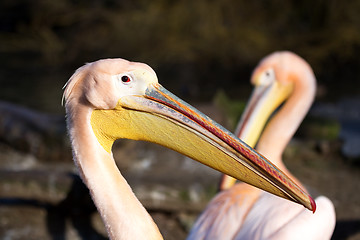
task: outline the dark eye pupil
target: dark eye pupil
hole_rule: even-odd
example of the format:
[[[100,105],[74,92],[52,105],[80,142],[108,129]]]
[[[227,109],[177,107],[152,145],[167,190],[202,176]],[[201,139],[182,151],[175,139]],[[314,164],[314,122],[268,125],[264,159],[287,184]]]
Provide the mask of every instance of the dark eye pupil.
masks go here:
[[[267,70],[266,75],[268,78],[270,75],[270,74]]]
[[[130,82],[130,78],[127,76],[122,76],[121,78],[122,82]]]

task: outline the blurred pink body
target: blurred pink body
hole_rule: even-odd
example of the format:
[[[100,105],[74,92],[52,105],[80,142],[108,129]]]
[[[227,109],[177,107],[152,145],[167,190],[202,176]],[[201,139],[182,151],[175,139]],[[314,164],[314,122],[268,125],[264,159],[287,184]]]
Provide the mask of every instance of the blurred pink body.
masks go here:
[[[188,239],[265,239],[330,239],[334,229],[336,220],[334,206],[328,198],[321,196],[316,199],[317,210],[314,214],[301,206],[267,193],[244,183],[238,183],[228,189],[223,183],[223,190],[212,200],[196,222],[190,234]],[[310,66],[301,58],[291,52],[277,52],[265,58],[255,70],[253,76],[257,75],[269,69],[273,69],[277,82],[288,82],[293,83],[294,87],[291,93],[283,105],[270,121],[261,136],[255,149],[269,159],[286,174],[291,177],[301,186],[300,182],[290,173],[283,163],[281,155],[311,106],[316,91],[316,81]],[[239,126],[237,132],[238,138],[243,139],[245,135],[244,126]]]

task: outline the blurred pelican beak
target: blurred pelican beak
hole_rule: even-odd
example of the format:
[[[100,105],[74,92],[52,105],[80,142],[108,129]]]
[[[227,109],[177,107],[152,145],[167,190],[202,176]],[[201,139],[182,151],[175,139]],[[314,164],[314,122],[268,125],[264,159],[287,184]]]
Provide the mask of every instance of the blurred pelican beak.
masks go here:
[[[249,145],[254,148],[260,136],[267,121],[275,110],[288,98],[291,93],[293,89],[293,84],[280,84],[279,81],[275,80],[272,82],[267,84],[263,84],[255,77],[254,81],[255,83],[255,87],[248,102],[247,106],[243,113],[238,125],[236,128],[235,135],[237,136]],[[222,190],[227,189],[231,187],[236,183],[236,179],[228,176],[224,176],[221,180],[219,188]]]
[[[143,140],[159,144],[174,150],[217,170],[269,192],[284,198],[301,204],[311,210],[315,209],[314,200],[268,160],[214,121],[166,90],[159,83],[150,83],[144,96],[132,95],[122,97],[119,101],[115,111],[107,110],[94,110],[91,118],[98,118],[92,124],[101,123],[101,126],[93,126],[94,131],[104,149],[110,152],[112,143],[116,138],[125,138],[137,140]]]
[[[269,85],[255,85],[255,89],[254,89],[246,108],[236,129],[236,135],[242,139],[246,138],[246,142],[251,146],[255,146],[256,143],[259,138],[262,131],[267,121],[273,112],[288,98],[291,93],[293,89],[293,84],[282,85],[276,80]]]

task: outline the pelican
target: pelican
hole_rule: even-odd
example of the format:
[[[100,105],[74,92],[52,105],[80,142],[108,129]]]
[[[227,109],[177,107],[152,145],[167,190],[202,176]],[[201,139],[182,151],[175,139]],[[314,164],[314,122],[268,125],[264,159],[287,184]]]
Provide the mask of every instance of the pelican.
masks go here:
[[[63,98],[65,104],[67,119],[67,125],[73,151],[73,158],[83,180],[89,189],[94,202],[98,209],[111,239],[162,239],[161,233],[155,223],[136,197],[116,166],[111,150],[114,140],[123,138],[148,141],[162,145],[181,153],[224,173],[263,189],[271,193],[301,204],[310,210],[315,211],[315,202],[307,193],[265,158],[208,117],[172,94],[159,84],[155,72],[147,64],[132,62],[122,59],[105,59],[84,65],[75,72],[65,86]]]
[[[221,192],[217,194],[197,220],[189,235],[188,239],[270,239],[330,239],[335,226],[335,213],[333,204],[328,198],[321,196],[316,199],[317,211],[313,214],[296,205],[243,183],[234,184],[237,179],[224,175],[220,184]],[[316,80],[312,70],[307,62],[292,52],[275,52],[262,60],[252,74],[251,83],[256,85],[236,130],[236,135],[253,148],[257,142],[256,150],[271,159],[275,165],[294,180],[299,186],[304,187],[289,171],[283,163],[281,155],[309,109],[313,101],[316,88]],[[263,132],[262,131],[268,118],[283,103],[281,107],[270,120]]]

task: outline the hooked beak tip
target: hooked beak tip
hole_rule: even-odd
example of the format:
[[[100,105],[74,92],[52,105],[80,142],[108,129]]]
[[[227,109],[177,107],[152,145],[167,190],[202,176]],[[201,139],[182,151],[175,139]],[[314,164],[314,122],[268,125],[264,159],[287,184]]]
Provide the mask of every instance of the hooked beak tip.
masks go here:
[[[316,204],[313,198],[310,197],[311,206],[313,214],[314,212],[315,214],[316,208]]]

